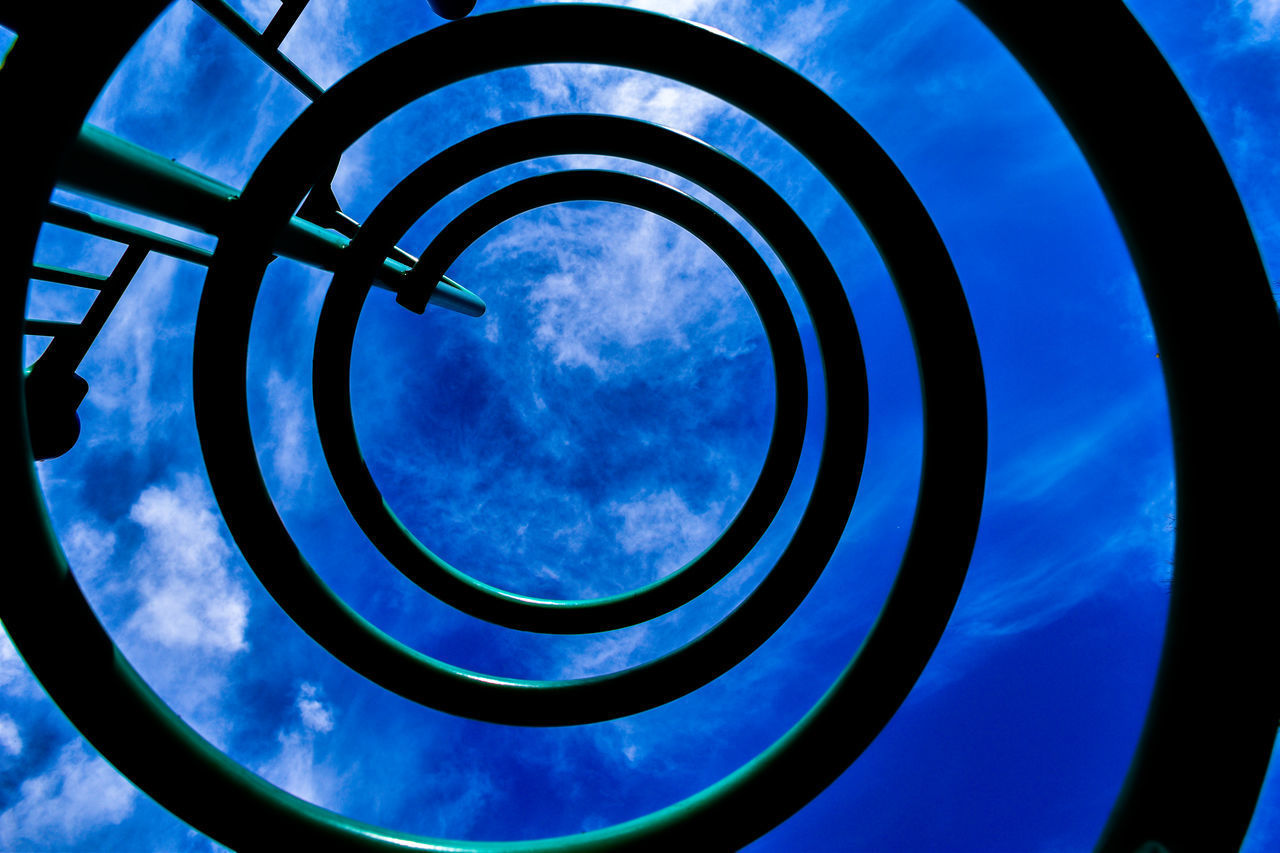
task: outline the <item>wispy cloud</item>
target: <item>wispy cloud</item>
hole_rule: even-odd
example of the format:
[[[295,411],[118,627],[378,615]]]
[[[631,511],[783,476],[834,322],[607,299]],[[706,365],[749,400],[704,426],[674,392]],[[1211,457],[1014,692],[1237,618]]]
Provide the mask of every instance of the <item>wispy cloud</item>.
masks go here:
[[[1064,483],[1062,490],[1045,493],[1046,500],[993,504],[986,519],[987,531],[980,536],[968,582],[953,624],[963,634],[1013,634],[1050,622],[1085,599],[1117,583],[1162,585],[1167,583],[1174,536],[1171,515],[1174,509],[1174,488],[1168,468],[1155,464],[1121,491],[1106,502],[1107,513],[1098,518],[1093,511],[1067,505],[1060,496],[1087,488],[1071,477],[1093,476],[1094,467],[1069,453],[1060,461],[1072,469],[1045,474]],[[1039,548],[1026,539],[1027,530],[1038,530]],[[1093,500],[1102,503],[1105,498],[1095,493]]]
[[[695,133],[703,129],[711,119],[728,111],[728,107],[714,97],[685,85],[662,78],[597,66],[538,65],[528,69],[529,80],[539,99],[538,108],[550,111],[577,111],[630,116]]]
[[[706,130],[712,121],[722,121],[735,111],[726,104],[704,92],[666,78],[600,66],[564,65],[537,65],[526,72],[540,102],[529,106],[539,111],[571,110],[636,117],[696,134]],[[844,4],[817,0],[791,8],[779,16],[775,8],[741,0],[714,3],[707,0],[638,0],[626,4],[702,23],[721,29],[804,71],[815,71],[810,52],[829,32],[845,10]]]
[[[1280,34],[1280,0],[1234,0],[1234,7],[1238,13],[1246,17],[1250,25],[1251,39],[1256,42],[1268,41]]]
[[[258,772],[266,779],[295,795],[310,802],[330,808],[339,808],[342,802],[343,776],[325,762],[317,759],[317,738],[334,730],[333,709],[322,701],[319,687],[305,682],[300,687],[294,706],[298,720],[277,732],[278,752],[258,768]]]
[[[584,649],[570,654],[561,662],[557,678],[565,679],[582,678],[622,670],[649,657],[652,645],[649,627],[642,625],[591,639]]]
[[[674,364],[678,352],[689,350],[695,336],[699,347],[725,354],[751,349],[742,332],[754,337],[757,328],[751,306],[722,263],[695,238],[660,219],[617,208],[593,206],[586,209],[559,208],[520,218],[485,244],[484,255],[490,263],[519,261],[534,254],[551,255],[556,265],[538,279],[524,284],[537,317],[533,340],[563,368],[586,367],[602,378],[617,376],[634,364],[636,347],[661,344]]]
[[[701,513],[695,513],[675,490],[667,489],[659,492],[645,493],[628,502],[611,504],[610,512],[623,518],[623,525],[616,535],[617,540],[627,554],[641,554],[653,562],[658,576],[664,576],[685,563],[713,541],[720,531],[724,505],[718,501]]]
[[[190,86],[191,77],[198,72],[198,66],[190,61],[192,53],[188,42],[200,12],[194,4],[187,2],[173,3],[151,30],[135,45],[131,59],[110,80],[100,96],[92,114],[91,121],[109,130],[116,130],[119,120],[135,113],[154,114],[174,109],[176,97]]]
[[[129,440],[138,446],[146,443],[148,432],[182,409],[182,395],[175,389],[157,390],[152,383],[160,377],[168,378],[167,370],[157,365],[156,354],[163,346],[165,322],[175,283],[184,265],[175,259],[152,255],[137,274],[95,343],[93,361],[86,365],[86,377],[90,383],[89,403],[104,414],[122,413],[128,419],[130,426]]]
[[[17,724],[12,717],[7,714],[0,714],[0,750],[10,756],[17,756],[22,752],[24,744]]]
[[[360,45],[348,30],[351,14],[349,0],[317,0],[309,3],[282,43],[281,50],[320,85],[327,87],[353,68],[360,56]],[[280,8],[273,0],[253,0],[246,6]]]
[[[305,412],[306,394],[296,381],[283,377],[277,370],[271,370],[266,383],[266,392],[270,415],[269,427],[270,441],[269,445],[271,468],[279,488],[276,494],[277,501],[286,506],[302,492],[309,483],[314,465],[309,456],[306,431],[308,422]]]
[[[109,565],[114,554],[117,538],[114,532],[101,529],[84,520],[75,521],[61,538],[61,543],[68,560],[79,582],[83,585],[93,585]]]
[[[957,628],[969,635],[1006,635],[1019,633],[1048,623],[1103,589],[1123,573],[1133,573],[1134,578],[1153,582],[1160,579],[1165,557],[1172,555],[1172,536],[1166,532],[1166,520],[1162,517],[1140,527],[1114,531],[1102,541],[1073,550],[1066,549],[1017,563],[1017,572],[1011,577],[1004,577],[998,585],[984,585],[969,596],[957,619]]]
[[[135,789],[101,758],[88,753],[81,740],[77,739],[63,746],[53,767],[21,784],[18,801],[0,816],[0,843],[9,849],[34,844],[52,849],[80,843],[94,830],[123,822],[133,813],[136,795]]]

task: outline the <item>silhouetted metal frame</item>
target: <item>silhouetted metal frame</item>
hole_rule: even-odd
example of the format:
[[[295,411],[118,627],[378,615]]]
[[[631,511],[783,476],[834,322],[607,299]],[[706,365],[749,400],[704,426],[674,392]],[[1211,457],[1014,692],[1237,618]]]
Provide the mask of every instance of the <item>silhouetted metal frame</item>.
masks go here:
[[[1248,224],[1222,163],[1194,109],[1148,38],[1119,3],[1042,3],[968,0],[966,4],[1004,41],[1045,90],[1082,146],[1119,219],[1144,286],[1163,357],[1175,438],[1179,528],[1166,646],[1146,729],[1128,780],[1098,848],[1126,852],[1154,839],[1172,850],[1230,849],[1240,843],[1264,773],[1277,719],[1277,638],[1269,628],[1278,601],[1275,565],[1257,560],[1272,548],[1268,532],[1277,515],[1278,452],[1264,416],[1280,363],[1280,331]],[[9,204],[0,211],[8,246],[0,261],[0,291],[9,302],[6,431],[19,440],[0,443],[0,472],[16,500],[3,525],[12,556],[0,577],[0,615],[26,662],[77,727],[112,763],[170,810],[231,846],[247,848],[310,844],[358,849],[499,850],[511,845],[424,840],[370,827],[309,805],[274,788],[217,752],[165,707],[115,649],[72,578],[50,525],[30,453],[22,395],[21,348],[26,275],[61,151],[112,70],[164,3],[141,0],[127,5],[87,4],[66,21],[32,7],[0,10],[0,22],[20,34],[0,78],[0,102],[15,131],[0,138],[4,162],[24,164],[11,178]],[[638,821],[575,837],[517,845],[524,849],[644,849],[689,833],[702,846],[737,846],[784,820],[848,764],[830,754],[857,755],[872,710],[850,707],[858,738],[838,719],[849,702],[850,670],[805,721],[751,764],[696,797]],[[763,780],[792,776],[800,790],[770,790]],[[819,779],[806,782],[806,754],[819,758]],[[76,56],[78,77],[63,74],[66,56]]]
[[[852,325],[838,322],[850,312],[839,284],[815,294],[796,282],[808,304],[829,386],[826,438],[810,502],[781,563],[726,619],[680,649],[622,672],[561,683],[495,677],[448,666],[400,643],[368,623],[328,589],[293,543],[266,491],[249,431],[245,379],[248,332],[266,255],[265,239],[280,228],[324,166],[384,117],[440,87],[479,73],[542,62],[600,62],[662,73],[722,96],[779,130],[832,179],[859,214],[877,242],[915,329],[925,405],[925,460],[914,530],[892,594],[853,671],[875,674],[877,655],[885,654],[908,675],[904,686],[885,678],[867,692],[898,704],[936,643],[962,582],[977,525],[985,467],[985,403],[975,336],[955,271],[925,210],[889,158],[847,113],[817,88],[781,63],[711,30],[660,16],[586,5],[547,10],[516,10],[471,20],[409,40],[352,72],[298,118],[267,153],[244,190],[242,215],[220,239],[198,316],[193,360],[196,416],[213,490],[247,561],[283,608],[314,638],[349,665],[406,698],[477,719],[523,725],[562,725],[608,719],[652,707],[691,691],[740,660],[773,632],[816,579],[837,543],[860,476],[863,417],[840,405],[841,395],[865,382]],[[671,46],[671,53],[650,51],[652,44]]]

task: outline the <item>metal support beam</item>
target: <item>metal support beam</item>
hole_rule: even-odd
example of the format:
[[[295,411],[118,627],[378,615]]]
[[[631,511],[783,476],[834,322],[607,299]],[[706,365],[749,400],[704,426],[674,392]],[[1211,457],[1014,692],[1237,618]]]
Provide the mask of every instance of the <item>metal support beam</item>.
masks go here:
[[[44,216],[45,222],[129,245],[142,246],[151,251],[201,265],[208,266],[212,257],[211,251],[137,227],[55,203],[49,203]],[[31,278],[49,281],[58,281],[33,272]]]
[[[277,49],[296,22],[307,5],[308,0],[282,0],[281,7],[262,33],[263,41]]]
[[[294,20],[282,19],[280,25],[275,28],[270,37],[266,37],[223,0],[192,0],[202,9],[257,55],[265,63],[310,100],[316,100],[324,90],[291,61],[279,51],[278,47]],[[289,8],[296,7],[299,15],[306,4],[288,3]]]
[[[239,191],[204,174],[86,123],[64,157],[57,186],[156,218],[216,236],[234,213]],[[275,250],[281,256],[330,271],[335,270],[342,250],[350,243],[348,238],[294,215],[279,236]],[[484,300],[444,276],[431,299],[431,304],[474,317],[485,313]],[[379,286],[397,293],[405,274],[417,259],[396,248],[393,255],[401,260],[385,259],[374,281]]]
[[[101,290],[108,277],[104,275],[74,270],[36,263],[31,266],[30,278],[35,280],[68,285],[86,289]]]

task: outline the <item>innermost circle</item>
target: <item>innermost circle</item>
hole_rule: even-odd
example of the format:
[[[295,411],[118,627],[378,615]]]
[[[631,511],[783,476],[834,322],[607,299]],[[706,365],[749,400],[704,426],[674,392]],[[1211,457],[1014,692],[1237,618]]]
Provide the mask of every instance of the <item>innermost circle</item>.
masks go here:
[[[477,321],[435,311],[413,316],[378,292],[365,303],[353,356],[352,400],[357,432],[372,476],[403,523],[445,560],[483,582],[521,594],[562,599],[596,598],[635,589],[679,568],[712,543],[740,508],[759,472],[768,446],[774,406],[772,358],[752,304],[724,263],[692,235],[661,217],[628,206],[574,201],[521,214],[487,234],[452,265],[453,278],[482,284],[489,312]]]

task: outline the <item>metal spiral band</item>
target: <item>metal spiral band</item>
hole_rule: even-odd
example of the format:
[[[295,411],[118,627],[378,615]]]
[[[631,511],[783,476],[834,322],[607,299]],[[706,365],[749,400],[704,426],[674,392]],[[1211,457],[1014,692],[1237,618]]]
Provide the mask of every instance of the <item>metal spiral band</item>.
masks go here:
[[[959,279],[931,217],[887,154],[835,101],[788,67],[720,33],[660,15],[607,6],[567,4],[525,8],[457,21],[402,42],[321,92],[265,156],[221,230],[202,295],[195,341],[194,399],[202,449],[220,509],[247,562],[279,605],[326,650],[365,677],[414,702],[474,719],[524,726],[558,726],[610,720],[673,701],[728,671],[774,634],[818,580],[853,510],[869,434],[866,377],[856,326],[841,283],[817,240],[774,190],[736,161],[691,137],[631,118],[573,115],[523,120],[475,135],[422,164],[389,193],[344,247],[316,330],[313,397],[325,457],[351,514],[387,560],[428,593],[475,617],[525,632],[590,633],[633,625],[677,609],[726,576],[763,536],[792,484],[806,427],[807,385],[797,326],[774,277],[746,240],[713,210],[662,183],[611,172],[568,171],[520,181],[483,198],[442,229],[404,279],[398,301],[421,312],[458,254],[497,223],[537,206],[581,199],[614,201],[654,212],[693,233],[725,261],[754,302],[773,353],[777,418],[760,478],[727,530],[698,558],[659,581],[621,595],[577,602],[532,598],[483,584],[443,561],[401,524],[364,464],[350,409],[350,357],[360,311],[385,259],[416,219],[458,186],[513,162],[560,154],[604,154],[656,166],[687,179],[724,202],[759,232],[795,279],[817,334],[826,400],[820,468],[795,533],[768,576],[722,621],[684,646],[629,670],[570,681],[538,682],[473,673],[419,653],[374,627],[321,581],[287,531],[261,475],[250,432],[246,390],[249,330],[264,269],[308,194],[347,147],[403,105],[456,81],[501,69],[553,62],[598,63],[659,74],[719,97],[776,130],[822,173],[866,226],[894,282],[913,335],[924,402],[924,456],[914,522],[896,580],[870,633],[828,691],[789,732],[744,767],[682,802],[624,824],[560,838],[504,843],[425,838],[367,825],[294,798],[235,763],[188,727],[145,684],[113,644],[77,587],[48,520],[32,461],[22,380],[11,371],[2,474],[20,502],[5,524],[20,569],[0,571],[0,618],[37,677],[80,731],[125,775],[193,827],[236,849],[651,850],[663,844],[733,849],[751,842],[800,809],[850,766],[893,716],[928,663],[960,593],[977,531],[986,474],[986,404],[978,342]],[[1168,67],[1120,2],[1024,4],[1015,0],[964,0],[1036,78],[1077,138],[1114,208],[1138,268],[1160,342],[1175,433],[1179,524],[1173,599],[1164,655],[1144,738],[1098,849],[1217,850],[1239,845],[1258,795],[1280,709],[1274,673],[1280,652],[1268,621],[1280,601],[1274,564],[1259,572],[1251,558],[1270,543],[1267,522],[1280,515],[1280,451],[1265,429],[1264,400],[1280,365],[1280,331],[1252,236],[1217,151]],[[83,52],[83,77],[71,83],[47,84],[55,35],[31,27],[0,79],[0,102],[32,132],[3,139],[5,162],[29,163],[3,223],[19,240],[0,259],[0,278],[20,345],[30,258],[62,153],[109,74],[163,3],[87,12],[62,39]],[[1270,495],[1244,494],[1228,480],[1246,473]],[[1076,46],[1088,42],[1091,61],[1081,65]]]
[[[760,314],[774,357],[776,423],[764,466],[742,509],[715,543],[689,564],[637,591],[609,597],[579,601],[540,600],[503,591],[472,580],[439,559],[406,531],[382,499],[360,455],[350,415],[349,372],[355,321],[369,287],[348,285],[345,273],[331,287],[317,330],[313,391],[322,444],[337,485],[357,521],[386,557],[425,590],[475,617],[511,628],[552,633],[585,633],[615,630],[671,612],[726,576],[757,542],[775,516],[797,467],[806,422],[807,384],[799,333],[776,280],[737,231],[702,204],[652,182],[624,181],[618,173],[593,172],[570,178],[549,178],[523,184],[524,192],[509,190],[476,205],[449,224],[424,252],[413,275],[434,287],[433,269],[446,269],[468,244],[501,220],[541,205],[580,199],[606,200],[632,205],[665,216],[700,237],[740,279]],[[517,160],[559,152],[628,153],[660,158],[660,141],[692,155],[695,160],[721,162],[749,182],[762,207],[784,217],[788,227],[807,249],[805,257],[829,285],[839,281],[811,234],[776,195],[745,169],[695,141],[643,122],[600,116],[561,116],[520,122],[482,133],[446,151],[408,177],[387,196],[386,205],[409,202],[408,215],[400,215],[397,229],[456,186],[476,176],[475,160],[489,169]],[[385,207],[371,215],[352,250],[357,256],[382,228]],[[852,406],[865,409],[865,388],[854,388]],[[843,334],[857,335],[851,317],[845,316]],[[363,255],[377,263],[376,250]],[[865,444],[865,411],[860,426]],[[403,293],[412,297],[412,284]]]

